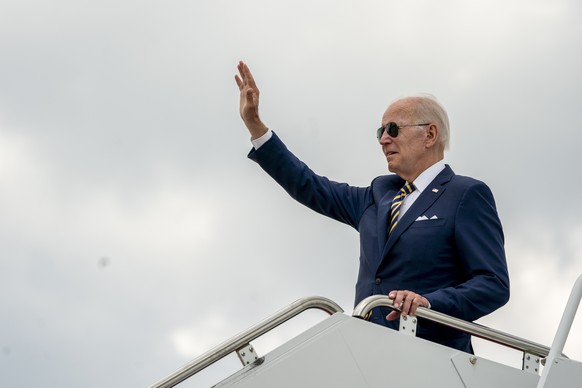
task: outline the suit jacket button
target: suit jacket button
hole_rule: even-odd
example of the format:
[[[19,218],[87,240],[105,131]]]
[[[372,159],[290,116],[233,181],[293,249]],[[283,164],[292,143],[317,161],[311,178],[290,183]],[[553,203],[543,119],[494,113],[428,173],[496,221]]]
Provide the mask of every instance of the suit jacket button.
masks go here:
[[[376,278],[375,280],[375,284],[378,285],[382,284],[381,283],[381,279],[380,278]]]

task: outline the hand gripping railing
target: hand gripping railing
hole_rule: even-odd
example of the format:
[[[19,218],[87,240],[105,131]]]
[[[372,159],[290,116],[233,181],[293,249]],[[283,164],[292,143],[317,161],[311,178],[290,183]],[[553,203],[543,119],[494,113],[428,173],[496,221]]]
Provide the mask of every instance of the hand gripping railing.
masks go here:
[[[306,297],[298,300],[276,313],[243,332],[235,336],[203,354],[169,376],[149,387],[152,388],[165,388],[172,387],[180,383],[212,364],[218,361],[236,350],[244,366],[248,362],[245,358],[247,353],[255,353],[250,344],[250,342],[304,311],[313,308],[325,311],[330,315],[343,312],[343,309],[334,302],[326,298],[320,297]]]
[[[529,368],[536,361],[528,361],[537,358],[537,364],[550,353],[550,348],[531,341],[477,324],[469,322],[432,310],[420,306],[416,311],[415,316],[439,323],[444,325],[470,334],[523,352],[524,354],[523,365],[523,369]],[[364,319],[373,308],[383,306],[397,311],[401,310],[393,305],[393,301],[386,296],[382,295],[373,295],[361,301],[354,310],[352,316]],[[539,368],[535,367],[535,373]]]

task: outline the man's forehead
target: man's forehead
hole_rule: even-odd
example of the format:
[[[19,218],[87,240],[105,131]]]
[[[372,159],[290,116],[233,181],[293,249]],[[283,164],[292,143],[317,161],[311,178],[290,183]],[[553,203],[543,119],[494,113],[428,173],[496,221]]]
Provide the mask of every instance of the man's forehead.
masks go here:
[[[383,122],[394,121],[405,119],[410,117],[413,113],[414,109],[412,109],[415,104],[411,101],[407,101],[401,100],[391,104],[384,113],[382,118]]]

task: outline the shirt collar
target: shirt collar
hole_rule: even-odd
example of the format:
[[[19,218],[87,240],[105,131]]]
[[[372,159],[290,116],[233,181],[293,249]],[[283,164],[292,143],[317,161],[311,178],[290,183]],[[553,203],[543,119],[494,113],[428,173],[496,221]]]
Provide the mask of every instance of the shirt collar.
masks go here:
[[[415,186],[419,193],[422,193],[428,186],[436,177],[439,173],[445,169],[445,165],[444,160],[441,159],[421,173],[413,182]]]

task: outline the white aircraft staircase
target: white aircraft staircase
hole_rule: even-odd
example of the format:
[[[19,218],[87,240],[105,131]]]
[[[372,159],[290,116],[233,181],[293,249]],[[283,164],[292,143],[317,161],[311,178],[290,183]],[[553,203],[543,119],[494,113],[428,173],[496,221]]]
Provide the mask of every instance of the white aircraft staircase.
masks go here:
[[[242,369],[218,383],[213,387],[260,388],[334,387],[359,388],[417,387],[462,388],[558,388],[582,387],[582,363],[568,358],[562,352],[582,296],[582,274],[576,281],[568,301],[551,348],[500,331],[445,315],[429,309],[419,308],[416,315],[401,319],[399,332],[363,320],[369,311],[378,306],[386,306],[396,310],[389,298],[378,295],[367,298],[357,305],[350,317],[336,304],[327,298],[313,297],[301,299],[261,322],[202,355],[149,388],[173,387],[229,354],[236,351],[243,365]],[[518,369],[415,337],[416,317],[424,318],[519,351],[523,352],[522,368]],[[261,357],[257,355],[250,342],[302,312],[312,308],[324,310],[331,316]]]

